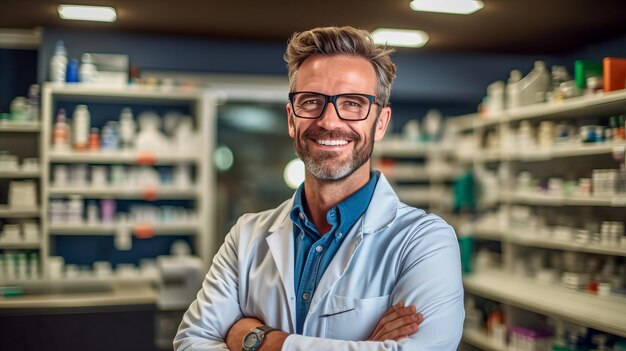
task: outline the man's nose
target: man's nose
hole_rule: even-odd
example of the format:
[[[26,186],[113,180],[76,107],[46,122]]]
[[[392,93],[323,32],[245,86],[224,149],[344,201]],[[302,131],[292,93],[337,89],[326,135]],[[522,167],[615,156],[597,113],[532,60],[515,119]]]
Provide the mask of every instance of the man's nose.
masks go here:
[[[326,106],[322,115],[318,119],[318,124],[328,130],[337,129],[339,125],[343,123],[343,121],[340,117],[336,106],[333,102],[329,101]]]

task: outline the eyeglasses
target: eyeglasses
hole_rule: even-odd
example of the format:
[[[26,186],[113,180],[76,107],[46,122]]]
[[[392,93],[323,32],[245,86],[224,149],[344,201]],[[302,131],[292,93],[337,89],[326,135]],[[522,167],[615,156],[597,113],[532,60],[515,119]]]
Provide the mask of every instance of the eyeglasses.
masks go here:
[[[340,119],[354,121],[367,119],[373,103],[382,107],[382,103],[379,102],[375,96],[366,94],[355,93],[339,94],[333,96],[315,92],[290,92],[289,99],[296,117],[310,119],[315,119],[322,116],[329,102],[333,104]]]

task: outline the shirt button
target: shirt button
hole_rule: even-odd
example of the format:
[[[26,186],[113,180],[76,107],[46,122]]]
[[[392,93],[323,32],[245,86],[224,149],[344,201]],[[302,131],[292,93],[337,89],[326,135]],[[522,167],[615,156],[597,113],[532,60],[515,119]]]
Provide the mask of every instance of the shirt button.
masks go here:
[[[307,293],[304,293],[303,296],[302,296],[305,301],[308,301],[310,297],[311,296]]]
[[[319,245],[315,248],[318,253],[322,252],[323,251],[323,247],[320,245]]]
[[[342,233],[340,232],[339,233],[338,232],[336,236],[338,237],[336,238],[341,238],[342,237]]]
[[[299,218],[302,220],[304,220],[304,215],[301,211],[299,214]]]

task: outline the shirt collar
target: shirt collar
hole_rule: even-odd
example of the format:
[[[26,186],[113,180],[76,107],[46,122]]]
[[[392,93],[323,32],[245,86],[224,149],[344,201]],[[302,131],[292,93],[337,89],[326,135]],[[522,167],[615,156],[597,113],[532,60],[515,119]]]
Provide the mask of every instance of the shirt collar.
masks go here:
[[[347,232],[366,211],[373,196],[379,176],[379,172],[370,171],[370,178],[367,183],[353,194],[328,211],[327,216],[329,223],[338,223],[341,231]],[[303,228],[303,223],[306,216],[304,205],[304,183],[302,183],[296,191],[294,198],[292,209],[290,212],[290,217],[293,222]],[[338,214],[339,218],[328,218],[333,213]]]

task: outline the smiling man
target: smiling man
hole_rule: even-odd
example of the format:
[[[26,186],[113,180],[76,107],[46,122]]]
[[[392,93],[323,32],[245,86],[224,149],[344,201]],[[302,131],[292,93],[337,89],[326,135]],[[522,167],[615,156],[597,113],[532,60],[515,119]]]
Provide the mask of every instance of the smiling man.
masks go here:
[[[460,339],[464,315],[459,252],[454,230],[440,218],[400,202],[384,176],[371,168],[370,159],[375,141],[384,137],[391,115],[389,97],[396,70],[388,49],[375,46],[367,32],[349,27],[328,27],[297,33],[291,38],[285,57],[288,66],[291,92],[286,107],[289,129],[297,153],[306,165],[305,181],[291,198],[273,210],[242,216],[230,232],[215,258],[197,297],[184,316],[174,343],[176,350],[226,350],[261,351],[284,350],[455,350]]]

